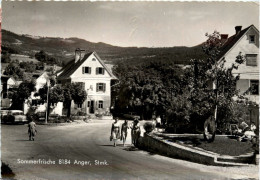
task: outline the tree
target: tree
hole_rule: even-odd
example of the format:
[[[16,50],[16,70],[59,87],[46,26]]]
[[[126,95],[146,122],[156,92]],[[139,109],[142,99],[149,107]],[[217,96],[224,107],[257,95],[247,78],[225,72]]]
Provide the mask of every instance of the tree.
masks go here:
[[[84,88],[84,83],[77,82],[75,83],[66,83],[63,87],[63,94],[64,98],[63,103],[64,101],[64,106],[66,107],[67,111],[67,117],[70,117],[71,113],[71,103],[72,99],[76,104],[82,104],[87,98],[87,93]]]
[[[235,76],[232,73],[233,70],[238,68],[239,65],[245,62],[244,56],[240,53],[236,58],[233,63],[231,67],[225,67],[225,57],[219,60],[219,56],[221,49],[222,45],[220,35],[216,30],[214,33],[209,35],[207,34],[208,39],[203,46],[203,50],[207,56],[206,61],[196,60],[192,60],[192,65],[190,71],[186,75],[190,82],[189,89],[191,93],[190,100],[192,104],[191,115],[191,119],[195,125],[200,124],[202,125],[201,120],[205,121],[209,117],[214,115],[214,108],[215,110],[215,122],[219,127],[223,125],[230,119],[230,115],[233,107],[234,101],[233,97],[239,97],[238,92],[236,89],[236,83],[239,79],[239,75]],[[211,88],[213,82],[215,84],[215,88]]]
[[[46,54],[42,49],[41,51],[35,54],[35,58],[40,61],[42,62],[46,62],[47,61],[49,57],[48,58],[48,54]]]
[[[119,63],[113,70],[115,74],[119,79],[119,84],[115,85],[112,90],[113,94],[117,94],[117,97],[113,97],[114,100],[116,98],[115,111],[126,112],[126,113],[133,112],[141,116],[142,119],[150,119],[153,113],[160,115],[165,114],[167,108],[170,104],[171,99],[170,98],[182,92],[181,86],[183,82],[180,80],[181,70],[179,67],[171,63],[153,62],[147,62],[149,63],[144,63],[137,66],[131,66]]]
[[[35,83],[32,81],[28,82],[24,81],[26,82],[21,83],[18,88],[13,90],[13,91],[9,93],[9,98],[13,100],[12,101],[11,109],[14,109],[23,110],[23,105],[25,100],[29,98],[31,95],[31,91],[32,93],[35,89]]]
[[[53,105],[52,108],[56,107],[57,103],[59,102],[63,102],[64,100],[63,92],[63,88],[59,85],[54,85],[50,83],[51,87],[48,87],[47,84],[43,87],[39,89],[39,90],[36,94],[35,92],[35,96],[39,96],[41,100],[42,101],[46,103],[47,103],[47,110],[46,108],[47,117],[49,116],[50,112],[51,105]],[[47,100],[47,95],[48,97],[48,103]]]
[[[11,76],[15,78],[16,79],[21,79],[23,78],[23,74],[24,72],[20,69],[18,64],[14,63],[10,63],[5,69],[4,74],[5,75]]]

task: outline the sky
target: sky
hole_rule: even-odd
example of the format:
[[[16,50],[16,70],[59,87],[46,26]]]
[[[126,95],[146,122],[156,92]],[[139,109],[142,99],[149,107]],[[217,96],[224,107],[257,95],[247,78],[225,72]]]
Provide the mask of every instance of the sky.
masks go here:
[[[117,46],[158,47],[189,46],[195,46],[206,40],[205,33],[212,33],[216,30],[223,34],[233,35],[235,32],[234,26],[240,25],[245,28],[253,24],[259,29],[259,4],[255,2],[139,2],[56,2],[21,1],[2,1],[2,28],[20,34],[25,34],[48,37],[60,37],[64,38],[75,37],[81,38],[93,42],[102,42]]]

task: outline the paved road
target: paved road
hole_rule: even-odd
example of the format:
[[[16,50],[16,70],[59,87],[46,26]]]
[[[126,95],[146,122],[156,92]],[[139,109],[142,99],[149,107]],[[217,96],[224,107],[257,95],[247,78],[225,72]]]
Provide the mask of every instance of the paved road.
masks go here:
[[[8,163],[16,175],[16,179],[27,179],[72,180],[84,179],[97,180],[117,179],[121,180],[128,179],[138,180],[145,179],[149,180],[168,179],[201,179],[227,179],[248,177],[244,174],[241,174],[242,169],[233,169],[222,167],[212,167],[151,154],[137,149],[130,145],[130,137],[128,137],[126,147],[121,146],[113,147],[109,139],[111,121],[100,121],[97,120],[90,123],[73,124],[64,126],[38,126],[38,133],[35,141],[28,141],[27,129],[27,125],[2,125],[2,161]],[[22,164],[17,162],[23,160],[38,160],[46,161],[48,160],[55,161],[55,165],[37,164]],[[70,164],[59,164],[59,159],[70,160]],[[74,164],[79,161],[85,161],[86,165]],[[98,161],[104,163],[100,165],[94,164]],[[256,173],[254,167],[251,173]]]

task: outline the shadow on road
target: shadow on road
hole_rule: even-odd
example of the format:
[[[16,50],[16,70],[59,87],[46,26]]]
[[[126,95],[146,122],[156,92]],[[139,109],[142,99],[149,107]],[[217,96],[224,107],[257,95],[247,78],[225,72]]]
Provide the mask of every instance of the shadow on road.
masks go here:
[[[122,150],[129,151],[139,151],[141,150],[133,146],[130,146],[125,148]]]
[[[101,146],[110,147],[114,147],[114,145],[99,145]]]
[[[5,162],[2,162],[1,171],[2,178],[5,179],[12,180],[16,180],[14,179],[15,175],[12,170],[9,166],[10,165],[3,163]]]

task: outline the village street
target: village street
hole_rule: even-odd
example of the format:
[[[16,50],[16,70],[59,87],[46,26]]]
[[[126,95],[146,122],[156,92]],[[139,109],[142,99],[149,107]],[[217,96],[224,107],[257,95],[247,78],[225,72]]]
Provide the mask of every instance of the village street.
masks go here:
[[[93,180],[108,179],[131,179],[135,180],[139,179],[201,179],[239,179],[248,177],[251,173],[252,177],[257,176],[257,167],[253,168],[242,167],[243,171],[238,167],[220,167],[208,166],[151,154],[147,152],[133,148],[130,144],[130,130],[127,142],[127,146],[123,147],[120,142],[119,147],[113,147],[109,139],[111,120],[95,120],[89,123],[84,123],[53,126],[37,125],[38,134],[35,141],[28,141],[27,129],[27,125],[2,125],[1,132],[2,130],[2,161],[8,164],[16,175],[14,179],[51,179],[55,180],[62,179],[89,179]],[[37,159],[55,161],[55,165],[23,164],[24,160],[39,160]],[[77,161],[90,161],[83,166]],[[95,165],[95,161],[106,162],[101,165]],[[66,160],[70,160],[70,164],[64,164]],[[59,158],[61,161],[63,164],[59,164]]]

